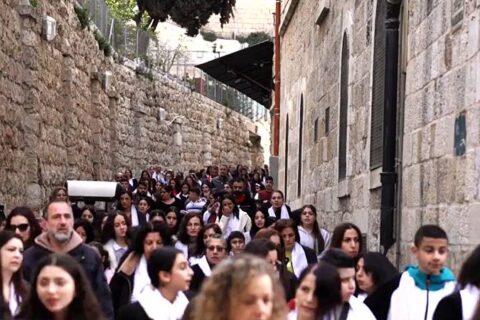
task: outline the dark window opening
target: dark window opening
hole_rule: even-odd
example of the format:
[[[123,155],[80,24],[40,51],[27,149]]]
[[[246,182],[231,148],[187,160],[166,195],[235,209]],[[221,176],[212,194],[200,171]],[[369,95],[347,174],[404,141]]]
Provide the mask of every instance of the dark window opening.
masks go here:
[[[348,98],[348,90],[349,76],[348,72],[349,68],[349,55],[348,40],[345,32],[343,39],[342,48],[341,66],[340,99],[339,131],[339,155],[338,164],[339,176],[339,180],[346,178],[347,151],[347,142]]]
[[[330,109],[328,106],[325,110],[325,135],[329,135],[328,134],[330,130]]]

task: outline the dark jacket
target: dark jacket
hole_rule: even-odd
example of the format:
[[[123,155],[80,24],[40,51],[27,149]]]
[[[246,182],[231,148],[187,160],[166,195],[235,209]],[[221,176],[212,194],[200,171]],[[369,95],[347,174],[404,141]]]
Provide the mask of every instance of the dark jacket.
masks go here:
[[[120,264],[116,272],[112,278],[109,285],[112,292],[112,296],[113,308],[115,316],[115,319],[119,319],[120,314],[119,313],[120,308],[129,304],[131,299],[132,294],[134,285],[134,274],[140,260],[140,256],[137,255],[132,251]]]
[[[116,318],[116,320],[151,320],[145,312],[139,302],[135,302],[121,307]]]
[[[462,301],[461,296],[459,291],[455,291],[455,292],[443,298],[438,304],[433,316],[433,320],[462,320],[463,318]]]
[[[308,247],[302,245],[303,250],[304,250],[307,261],[309,265],[318,263],[317,255],[316,254],[314,250]]]
[[[71,239],[64,247],[62,252],[68,254],[77,260],[82,266],[90,282],[105,316],[108,319],[113,319],[113,312],[111,295],[104,272],[102,263],[100,257],[90,246],[83,244],[82,240],[78,234],[73,232]],[[40,260],[44,257],[54,252],[49,239],[47,233],[43,233],[35,239],[35,244],[25,251],[23,259],[23,267],[25,279],[31,283],[33,279],[35,270]]]
[[[388,314],[390,307],[391,297],[394,291],[399,287],[401,277],[402,273],[397,276],[389,281],[385,283],[381,286],[365,299],[364,303],[368,306],[376,318],[378,320],[385,320],[388,318]]]
[[[197,264],[193,266],[192,267],[193,274],[190,286],[190,292],[192,296],[194,296],[199,292],[204,281],[207,277],[198,264]]]

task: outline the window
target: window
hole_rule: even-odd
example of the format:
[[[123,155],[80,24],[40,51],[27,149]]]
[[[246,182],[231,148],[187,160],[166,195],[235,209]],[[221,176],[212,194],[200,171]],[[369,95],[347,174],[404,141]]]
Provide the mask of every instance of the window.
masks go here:
[[[297,197],[300,197],[301,193],[302,172],[302,162],[303,142],[303,94],[301,95],[300,106],[299,129],[299,144],[298,165],[298,175],[297,182],[298,180],[297,189]]]
[[[314,143],[317,143],[318,139],[318,133],[319,135],[318,130],[319,120],[317,117],[314,122],[314,131],[313,133]]]
[[[325,135],[327,136],[330,130],[330,109],[328,106],[325,110]]]
[[[348,103],[348,90],[349,76],[348,72],[349,68],[349,56],[348,39],[346,33],[345,33],[343,38],[342,47],[341,67],[340,82],[340,104],[339,127],[339,151],[338,164],[339,180],[346,178],[346,169],[347,147]]]
[[[382,166],[383,152],[383,130],[384,108],[384,93],[385,71],[385,52],[386,48],[385,39],[386,38],[385,25],[386,6],[385,1],[378,1],[375,25],[374,47],[373,70],[372,98],[371,117],[370,148],[370,169],[372,170]]]

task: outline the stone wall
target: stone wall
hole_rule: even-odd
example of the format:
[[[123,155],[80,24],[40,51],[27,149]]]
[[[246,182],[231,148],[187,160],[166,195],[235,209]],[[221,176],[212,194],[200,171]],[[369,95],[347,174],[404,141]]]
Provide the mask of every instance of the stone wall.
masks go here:
[[[79,21],[73,9],[73,1],[37,1],[38,7],[32,7],[28,1],[5,0],[0,4],[0,204],[6,204],[7,210],[16,205],[27,204],[35,208],[42,207],[52,188],[63,184],[66,179],[99,180],[111,180],[116,169],[129,166],[137,174],[149,165],[159,165],[177,170],[197,169],[213,163],[260,165],[264,163],[262,147],[256,138],[257,124],[245,117],[222,106],[159,74],[140,74],[130,67],[116,63],[101,52],[91,30],[81,30]],[[44,40],[41,29],[42,17],[47,15],[56,19],[58,35],[51,41]],[[269,140],[268,135],[261,140]]]
[[[287,199],[294,208],[309,203],[315,204],[321,215],[320,224],[330,230],[341,221],[354,221],[367,235],[367,241],[371,249],[378,248],[379,202],[379,189],[374,180],[375,176],[369,170],[368,146],[369,142],[369,108],[371,97],[369,93],[371,78],[372,34],[370,29],[373,16],[372,1],[331,1],[330,12],[321,26],[315,25],[320,2],[299,1],[294,13],[282,38],[281,50],[282,78],[281,89],[281,136],[283,140],[288,131],[289,137],[287,179]],[[350,51],[349,83],[347,178],[339,183],[338,174],[339,87],[341,48],[344,34],[346,32]],[[300,115],[300,102],[302,94],[304,106],[302,172],[298,175]],[[280,144],[280,153],[279,188],[285,189],[285,143]],[[329,131],[325,130],[325,115],[329,107]],[[317,119],[318,127],[316,141],[314,135],[314,126]],[[297,192],[299,178],[301,182],[301,196]],[[289,127],[285,129],[287,113],[289,118]]]
[[[330,230],[340,221],[353,221],[366,233],[369,250],[379,250],[379,224],[381,185],[379,175],[381,169],[370,170],[370,135],[372,102],[373,58],[377,0],[349,0],[343,1],[325,0],[314,2],[301,0],[287,2],[297,4],[295,8],[284,7],[284,16],[291,17],[287,27],[284,22],[281,49],[282,76],[281,107],[281,134],[278,187],[287,191],[287,199],[294,209],[305,203],[315,203],[320,213],[320,224]],[[398,140],[401,144],[401,178],[400,202],[397,212],[401,218],[397,244],[390,252],[400,266],[412,262],[408,251],[417,228],[424,223],[437,223],[449,233],[451,245],[450,265],[457,271],[465,255],[480,241],[478,230],[480,202],[480,103],[478,70],[480,66],[480,6],[478,1],[451,0],[443,1],[404,1],[402,17],[402,49],[399,68],[405,72],[399,87],[400,120],[404,117],[404,126],[400,128]],[[338,181],[338,141],[341,55],[343,35],[347,35],[350,52],[348,94],[347,165],[347,179]],[[456,155],[455,142],[455,121],[461,116],[465,116],[466,137],[464,155]],[[300,119],[300,103],[302,95],[304,104],[302,174],[298,175]],[[316,24],[322,6],[329,7],[328,13],[320,24]],[[327,107],[330,115],[329,131],[325,133],[325,116]],[[314,124],[318,118],[318,135],[314,138]],[[288,132],[288,155],[285,154],[285,139]],[[299,178],[301,182],[301,195],[297,192]],[[287,115],[290,124],[286,128]]]

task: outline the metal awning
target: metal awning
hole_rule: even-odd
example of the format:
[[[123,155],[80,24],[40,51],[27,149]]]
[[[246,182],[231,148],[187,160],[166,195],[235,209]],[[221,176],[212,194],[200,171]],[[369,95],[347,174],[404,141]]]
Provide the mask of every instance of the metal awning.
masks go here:
[[[270,40],[235,52],[196,66],[219,81],[237,90],[261,104],[267,108],[271,107],[271,92],[273,88],[272,72],[273,60],[273,44]]]

